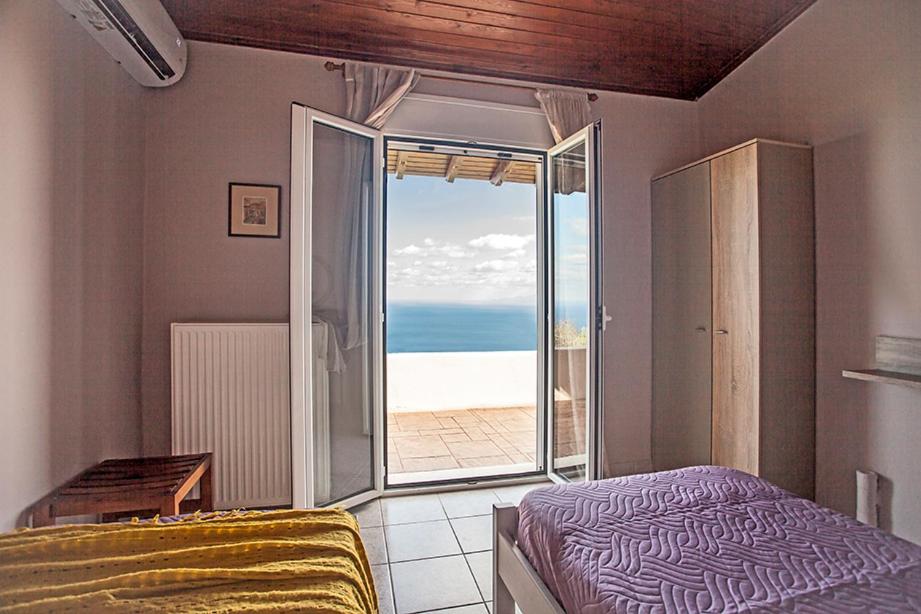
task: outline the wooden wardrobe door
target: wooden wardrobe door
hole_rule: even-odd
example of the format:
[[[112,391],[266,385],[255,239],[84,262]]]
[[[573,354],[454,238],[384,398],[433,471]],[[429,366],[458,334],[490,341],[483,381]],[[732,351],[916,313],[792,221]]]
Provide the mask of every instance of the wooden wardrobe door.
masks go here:
[[[759,263],[757,159],[756,146],[750,145],[711,160],[711,172],[713,344],[713,378],[712,455],[714,464],[737,468],[758,475],[759,468]]]
[[[657,180],[652,185],[653,302],[653,423],[652,451],[654,469],[661,470],[710,463],[711,429],[711,344],[710,331],[711,309],[711,252],[709,163],[705,162]]]

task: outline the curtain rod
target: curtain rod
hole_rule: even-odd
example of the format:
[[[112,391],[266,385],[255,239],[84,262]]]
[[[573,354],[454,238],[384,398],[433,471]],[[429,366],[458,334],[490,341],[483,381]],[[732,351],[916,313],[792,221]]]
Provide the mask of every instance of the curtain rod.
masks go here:
[[[457,77],[451,77],[429,74],[422,74],[423,77],[433,79],[456,82],[485,85],[491,85],[533,91],[537,89],[534,87],[502,83],[491,83],[480,80]],[[344,69],[344,63],[335,63],[331,61],[326,61],[324,66],[327,71],[340,71]],[[587,95],[588,100],[592,102],[597,101],[598,97],[597,93],[589,92]]]

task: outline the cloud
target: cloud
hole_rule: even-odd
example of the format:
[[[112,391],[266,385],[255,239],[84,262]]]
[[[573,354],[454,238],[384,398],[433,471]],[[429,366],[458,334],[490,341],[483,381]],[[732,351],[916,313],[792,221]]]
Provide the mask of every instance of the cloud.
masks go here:
[[[537,265],[533,259],[525,261],[503,258],[497,258],[481,262],[460,264],[455,260],[416,260],[402,264],[391,265],[388,269],[388,282],[394,288],[450,287],[456,290],[462,288],[492,288],[498,291],[505,291],[514,288],[524,289],[536,287],[535,269]]]
[[[499,272],[515,270],[520,268],[520,264],[516,260],[497,259],[480,262],[474,266],[474,270],[480,272]]]
[[[414,255],[422,253],[423,249],[413,244],[409,244],[411,245],[399,249],[395,249],[393,253],[399,255]]]
[[[471,299],[475,297],[501,296],[528,297],[535,293],[537,285],[534,234],[491,233],[459,244],[427,237],[418,237],[415,242],[392,250],[387,272],[388,282],[392,295],[402,297],[424,295],[430,298],[442,296],[447,300]]]
[[[471,251],[453,243],[441,243],[429,238],[425,238],[422,246],[411,244],[405,247],[392,250],[392,255],[399,256],[413,256],[428,257],[435,256],[451,258],[468,258],[474,255]]]
[[[435,253],[441,254],[450,258],[464,258],[473,257],[472,253],[458,246],[452,245],[445,245],[435,249]]]
[[[488,234],[469,241],[468,246],[479,248],[485,248],[495,250],[520,250],[536,239],[534,235],[497,234]]]

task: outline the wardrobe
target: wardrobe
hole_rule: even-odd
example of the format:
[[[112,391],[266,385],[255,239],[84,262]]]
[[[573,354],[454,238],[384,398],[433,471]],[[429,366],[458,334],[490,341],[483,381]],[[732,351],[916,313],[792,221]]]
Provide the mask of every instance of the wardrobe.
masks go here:
[[[815,387],[815,267],[812,150],[809,146],[756,139],[653,179],[652,186],[653,315],[653,390],[652,441],[653,466],[658,470],[709,463],[742,469],[807,498],[814,497]]]

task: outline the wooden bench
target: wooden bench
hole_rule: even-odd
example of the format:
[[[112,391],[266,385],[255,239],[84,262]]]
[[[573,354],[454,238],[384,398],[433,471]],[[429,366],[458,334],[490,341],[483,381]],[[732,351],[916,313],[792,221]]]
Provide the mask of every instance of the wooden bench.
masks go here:
[[[103,515],[110,518],[136,511],[158,511],[163,516],[180,514],[180,503],[196,484],[200,484],[201,497],[198,508],[204,511],[213,511],[211,468],[211,453],[188,455],[106,460],[83,472],[39,501],[33,508],[32,525],[38,527],[54,525],[56,517],[90,514]]]

